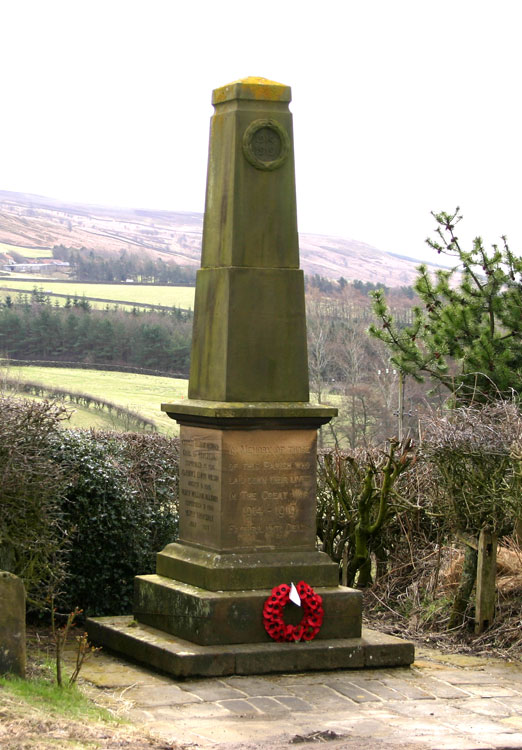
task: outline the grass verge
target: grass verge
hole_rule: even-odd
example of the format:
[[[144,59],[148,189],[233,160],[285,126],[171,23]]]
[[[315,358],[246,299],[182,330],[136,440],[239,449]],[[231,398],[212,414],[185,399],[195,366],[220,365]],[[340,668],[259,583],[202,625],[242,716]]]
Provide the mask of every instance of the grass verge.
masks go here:
[[[127,707],[113,698],[106,707],[98,702],[104,697],[97,694],[101,691],[84,686],[58,687],[54,681],[53,667],[46,653],[46,642],[49,636],[29,632],[28,637],[28,678],[24,679],[10,676],[0,677],[0,747],[5,750],[113,750],[175,750],[175,746],[164,742],[148,734],[141,728],[121,719],[119,713]]]
[[[71,718],[85,718],[96,721],[117,722],[117,718],[106,709],[95,704],[84,695],[76,685],[59,688],[51,675],[47,677],[36,677],[25,679],[9,676],[0,677],[0,706],[7,697],[12,703],[24,704],[28,707],[39,709],[52,716]]]

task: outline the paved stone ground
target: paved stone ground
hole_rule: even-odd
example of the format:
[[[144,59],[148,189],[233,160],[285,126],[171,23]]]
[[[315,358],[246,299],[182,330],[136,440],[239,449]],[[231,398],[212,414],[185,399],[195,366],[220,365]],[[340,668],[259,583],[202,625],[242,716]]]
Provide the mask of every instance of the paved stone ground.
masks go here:
[[[522,666],[493,660],[444,655],[420,648],[412,668],[332,671],[310,673],[178,680],[152,672],[103,652],[86,663],[81,678],[101,697],[120,706],[120,713],[170,743],[187,748],[234,748],[267,750],[277,748],[306,746],[313,742],[328,743],[331,748],[387,750],[393,748],[428,748],[432,750],[479,750],[522,747]]]

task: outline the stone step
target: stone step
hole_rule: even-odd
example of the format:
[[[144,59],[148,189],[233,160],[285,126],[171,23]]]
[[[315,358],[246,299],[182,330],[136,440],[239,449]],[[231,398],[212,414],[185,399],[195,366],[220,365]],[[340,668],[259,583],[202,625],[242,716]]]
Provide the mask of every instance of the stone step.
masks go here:
[[[280,643],[274,642],[246,644],[203,646],[181,639],[146,625],[138,623],[130,616],[88,618],[86,626],[90,641],[165,673],[178,677],[201,676],[220,676],[236,674],[262,674],[277,672],[377,667],[409,666],[414,660],[414,645],[394,637],[363,628],[362,638],[319,640],[296,643]]]

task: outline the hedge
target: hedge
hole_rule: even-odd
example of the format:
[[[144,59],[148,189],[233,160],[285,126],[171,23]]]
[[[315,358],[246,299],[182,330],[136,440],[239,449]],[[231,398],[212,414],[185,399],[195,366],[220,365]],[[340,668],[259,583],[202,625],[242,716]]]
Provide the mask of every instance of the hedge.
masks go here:
[[[131,613],[134,575],[155,572],[155,554],[178,536],[178,440],[156,434],[116,433],[90,430],[61,430],[59,426],[63,411],[47,402],[37,403],[11,398],[0,398],[0,545],[0,566],[24,578],[32,608],[48,609],[51,595],[60,611],[70,611],[78,605],[88,616]]]

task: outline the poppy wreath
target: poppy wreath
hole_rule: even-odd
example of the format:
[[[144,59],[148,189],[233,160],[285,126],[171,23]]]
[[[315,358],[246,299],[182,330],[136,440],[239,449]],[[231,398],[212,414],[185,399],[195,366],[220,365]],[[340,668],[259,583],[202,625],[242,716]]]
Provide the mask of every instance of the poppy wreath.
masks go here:
[[[265,630],[272,639],[279,642],[292,642],[313,640],[319,632],[324,618],[324,612],[322,604],[322,599],[304,580],[296,584],[296,589],[299,595],[303,609],[303,616],[299,625],[285,624],[283,614],[284,608],[289,601],[290,585],[282,584],[272,589],[271,595],[266,599],[263,609],[263,619]]]

